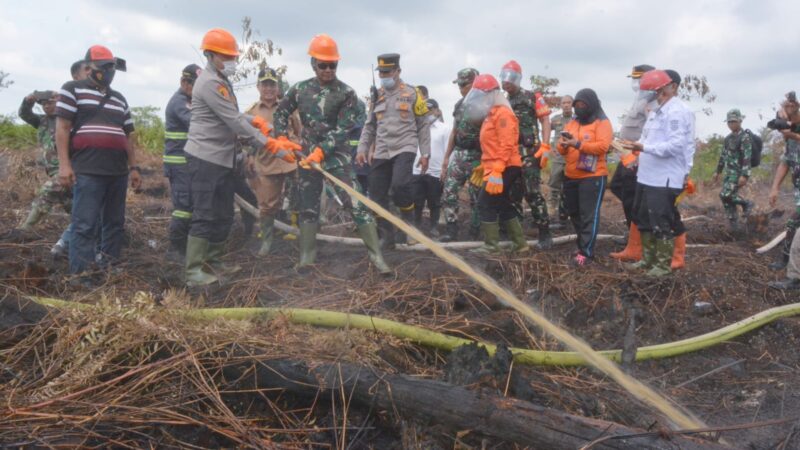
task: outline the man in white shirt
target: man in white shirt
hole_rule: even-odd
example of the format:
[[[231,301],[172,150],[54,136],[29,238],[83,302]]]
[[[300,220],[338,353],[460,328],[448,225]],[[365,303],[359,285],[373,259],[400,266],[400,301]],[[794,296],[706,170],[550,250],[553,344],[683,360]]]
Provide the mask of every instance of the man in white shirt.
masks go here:
[[[653,70],[644,74],[641,81],[641,90],[656,90],[658,107],[649,113],[640,142],[623,141],[624,146],[639,155],[639,167],[636,193],[634,203],[633,219],[641,235],[643,254],[642,260],[626,267],[634,269],[645,269],[650,276],[660,277],[670,274],[675,238],[686,231],[681,221],[676,201],[687,185],[695,151],[695,119],[693,113],[677,96],[681,78],[676,71]]]
[[[444,123],[441,111],[436,100],[428,99],[426,104],[431,112],[430,117],[431,152],[427,172],[423,175],[417,163],[421,157],[418,152],[413,170],[414,178],[413,184],[414,202],[414,223],[416,227],[422,229],[422,220],[423,210],[426,203],[430,212],[430,224],[425,228],[425,232],[431,232],[435,234],[441,211],[441,201],[443,190],[443,184],[441,180],[442,165],[452,127]]]

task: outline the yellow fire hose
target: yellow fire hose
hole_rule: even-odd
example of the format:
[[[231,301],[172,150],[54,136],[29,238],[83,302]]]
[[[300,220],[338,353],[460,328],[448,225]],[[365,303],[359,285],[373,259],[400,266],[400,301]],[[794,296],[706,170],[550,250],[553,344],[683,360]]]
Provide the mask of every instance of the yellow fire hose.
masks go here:
[[[477,343],[472,340],[448,335],[417,326],[365,315],[313,309],[260,307],[256,308],[220,308],[173,310],[180,316],[201,320],[227,319],[236,320],[256,320],[283,317],[293,324],[307,325],[331,328],[351,328],[384,333],[428,347],[450,352],[463,345]],[[782,318],[800,315],[800,302],[769,309],[709,333],[678,341],[637,348],[636,361],[668,358],[698,351],[732,339]],[[577,352],[544,351],[511,347],[515,363],[527,365],[562,366],[585,366],[588,362]],[[51,298],[29,297],[33,301],[45,306],[61,309],[90,309],[93,305],[70,302]],[[601,355],[613,361],[620,362],[622,349],[599,351]],[[496,345],[477,341],[492,356],[496,350]]]
[[[685,429],[704,428],[705,424],[699,419],[671,402],[640,381],[623,372],[615,363],[593,349],[589,345],[535,311],[509,291],[498,284],[495,280],[471,267],[467,262],[443,248],[414,227],[409,225],[340,180],[327,172],[318,164],[314,163],[313,168],[323,174],[323,176],[361,202],[372,210],[429,249],[436,255],[455,268],[459,270],[544,330],[581,356],[589,364],[612,378],[635,397],[659,411],[672,421],[675,429]]]

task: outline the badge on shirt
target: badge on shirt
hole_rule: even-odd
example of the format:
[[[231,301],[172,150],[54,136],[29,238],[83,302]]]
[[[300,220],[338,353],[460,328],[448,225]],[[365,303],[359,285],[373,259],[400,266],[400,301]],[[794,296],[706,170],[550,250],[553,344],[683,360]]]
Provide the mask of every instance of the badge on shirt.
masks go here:
[[[498,122],[498,127],[501,128],[505,128],[507,125],[507,121],[505,118],[501,118]]]
[[[231,98],[230,94],[228,90],[225,86],[221,85],[220,84],[217,88],[218,93],[224,98],[229,101]]]
[[[670,123],[670,127],[672,131],[677,131],[679,128],[679,121],[677,120],[671,120]]]

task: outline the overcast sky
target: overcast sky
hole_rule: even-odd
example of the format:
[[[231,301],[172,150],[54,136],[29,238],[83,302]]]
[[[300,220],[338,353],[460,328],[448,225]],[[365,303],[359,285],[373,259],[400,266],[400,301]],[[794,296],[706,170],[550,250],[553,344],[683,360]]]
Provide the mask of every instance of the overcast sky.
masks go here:
[[[317,33],[328,33],[337,40],[342,58],[337,76],[365,96],[371,83],[370,67],[378,53],[395,52],[402,54],[403,77],[409,84],[426,84],[449,118],[459,94],[452,80],[459,69],[469,66],[497,75],[505,61],[514,58],[522,65],[524,78],[537,73],[562,80],[557,92],[572,94],[585,86],[595,89],[614,125],[633,100],[627,75],[633,65],[644,63],[685,73],[705,75],[717,97],[711,118],[700,113],[701,103],[696,103],[699,136],[728,132],[723,119],[728,108],[739,107],[746,116],[745,127],[761,128],[786,91],[797,89],[800,70],[797,46],[800,41],[800,1],[708,1],[702,0],[658,2],[629,0],[583,1],[512,1],[492,2],[438,1],[371,2],[227,0],[223,2],[147,0],[121,2],[85,0],[27,2],[0,0],[0,70],[10,73],[14,85],[0,92],[0,114],[15,113],[23,96],[36,89],[56,89],[69,79],[69,66],[93,44],[103,44],[128,62],[128,73],[118,73],[112,86],[124,94],[132,106],[154,105],[163,108],[177,86],[181,67],[193,62],[204,65],[198,48],[204,32],[213,27],[224,27],[239,37],[242,17],[252,16],[254,28],[284,50],[272,65],[287,64],[287,80],[295,82],[312,76],[306,52],[310,39]],[[237,91],[242,109],[258,97],[251,85]]]

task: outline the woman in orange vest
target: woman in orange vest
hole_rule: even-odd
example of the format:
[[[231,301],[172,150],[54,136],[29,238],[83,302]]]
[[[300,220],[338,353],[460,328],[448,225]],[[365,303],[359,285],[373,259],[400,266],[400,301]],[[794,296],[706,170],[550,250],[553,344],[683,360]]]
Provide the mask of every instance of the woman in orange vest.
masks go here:
[[[584,266],[592,261],[599,226],[600,210],[607,181],[608,172],[606,162],[606,156],[613,138],[613,132],[611,124],[604,112],[596,93],[591,89],[582,89],[575,95],[573,105],[574,117],[564,128],[558,142],[558,150],[565,158],[566,166],[563,190],[565,206],[576,231],[578,251],[573,258],[573,263],[578,266]]]
[[[482,230],[484,234],[484,245],[474,251],[478,253],[495,254],[500,252],[499,242],[500,222],[502,222],[513,243],[513,252],[527,252],[529,248],[524,236],[518,211],[514,206],[515,200],[520,202],[522,191],[517,186],[520,179],[522,162],[518,148],[519,134],[518,121],[508,101],[503,94],[497,81],[492,75],[484,74],[476,77],[471,90],[464,99],[466,118],[476,123],[482,123],[480,133],[480,143],[482,151],[481,164],[483,169],[485,185],[478,198],[478,207]],[[519,198],[512,198],[512,191],[518,194]]]

